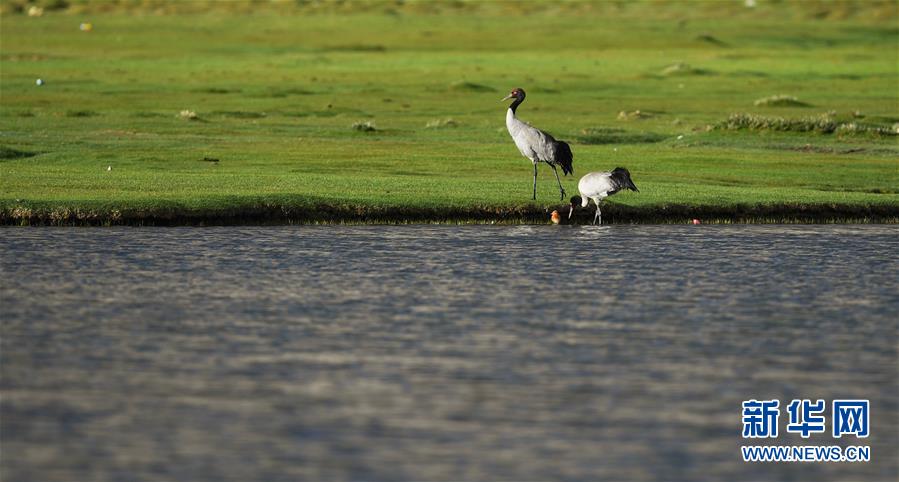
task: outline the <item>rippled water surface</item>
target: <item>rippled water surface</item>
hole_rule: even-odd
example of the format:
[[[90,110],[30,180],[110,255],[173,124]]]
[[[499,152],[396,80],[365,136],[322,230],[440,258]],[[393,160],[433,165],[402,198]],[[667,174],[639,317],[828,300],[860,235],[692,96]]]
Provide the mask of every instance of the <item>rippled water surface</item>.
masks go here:
[[[2,402],[2,479],[11,481],[102,480],[721,480],[897,480],[899,420],[899,288],[899,226],[702,226],[516,227],[371,227],[0,229]],[[741,402],[751,398],[779,400],[857,398],[871,399],[871,436],[865,440],[819,434],[807,440],[785,432],[786,410],[781,417],[779,445],[871,445],[871,463],[747,464],[741,459]]]

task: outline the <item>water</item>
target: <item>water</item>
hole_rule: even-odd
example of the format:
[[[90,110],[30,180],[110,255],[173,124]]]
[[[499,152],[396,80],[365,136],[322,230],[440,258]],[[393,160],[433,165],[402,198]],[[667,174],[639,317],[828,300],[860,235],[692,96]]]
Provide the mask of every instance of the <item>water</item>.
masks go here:
[[[228,228],[0,229],[2,306],[2,480],[667,480],[897,480],[898,389],[899,226],[737,226],[483,227],[413,226],[409,227],[284,227]],[[871,445],[871,463],[743,463],[741,456],[741,402],[751,398],[780,400],[858,398],[871,399],[871,437],[864,439],[817,434],[806,440],[785,432],[786,410],[782,411],[778,445]]]

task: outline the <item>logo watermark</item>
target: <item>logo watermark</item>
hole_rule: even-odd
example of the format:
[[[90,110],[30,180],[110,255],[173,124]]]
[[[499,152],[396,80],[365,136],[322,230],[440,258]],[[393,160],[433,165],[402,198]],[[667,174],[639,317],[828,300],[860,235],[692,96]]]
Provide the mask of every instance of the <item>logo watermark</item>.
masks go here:
[[[870,446],[850,446],[846,447],[834,446],[742,446],[741,450],[744,462],[865,462],[870,461]]]
[[[804,445],[789,445],[781,446],[769,445],[767,446],[740,446],[744,462],[870,462],[870,446]],[[868,437],[870,430],[870,400],[838,399],[831,402],[831,438],[840,438],[844,436],[853,436],[860,439]],[[776,439],[778,435],[780,413],[780,401],[776,399],[770,400],[761,400],[751,399],[742,402],[742,438],[747,439]],[[788,418],[786,433],[799,434],[803,440],[827,432],[826,400],[794,399],[785,407]]]

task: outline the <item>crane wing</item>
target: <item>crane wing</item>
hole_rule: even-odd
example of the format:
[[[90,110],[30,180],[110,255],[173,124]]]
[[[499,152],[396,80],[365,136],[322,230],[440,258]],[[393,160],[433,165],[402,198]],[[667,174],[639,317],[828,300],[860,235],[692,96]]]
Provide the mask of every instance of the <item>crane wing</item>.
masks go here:
[[[554,141],[552,145],[554,151],[553,155],[554,161],[562,167],[563,173],[564,175],[573,174],[573,155],[569,145],[563,141]]]
[[[616,190],[629,189],[639,193],[639,191],[631,179],[629,171],[625,168],[617,167],[610,173],[610,178],[616,185]]]
[[[529,139],[531,148],[536,155],[538,161],[548,162],[559,165],[562,169],[564,175],[573,174],[572,160],[573,162],[573,155],[569,145],[565,142],[556,140],[552,135],[528,125],[529,131]]]
[[[544,132],[522,121],[517,127],[516,131],[512,135],[515,142],[522,154],[534,161],[549,161],[553,152],[552,147],[553,138]]]
[[[526,157],[534,162],[545,162],[562,167],[563,174],[573,174],[572,166],[573,156],[569,145],[562,141],[558,141],[549,134],[534,127],[529,124],[518,119],[510,109],[507,115],[507,128],[520,152]]]

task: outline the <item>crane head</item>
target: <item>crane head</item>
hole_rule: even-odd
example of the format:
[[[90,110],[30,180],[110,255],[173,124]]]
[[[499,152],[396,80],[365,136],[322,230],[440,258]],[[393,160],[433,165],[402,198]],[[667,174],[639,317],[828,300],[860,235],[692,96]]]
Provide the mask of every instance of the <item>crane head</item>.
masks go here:
[[[503,101],[513,98],[516,98],[519,102],[524,100],[526,94],[524,90],[520,88],[513,88],[510,94],[500,100]]]
[[[573,196],[570,200],[570,206],[568,216],[569,220],[570,219],[574,211],[577,204],[582,204],[582,207],[586,207],[586,204],[584,204],[582,198],[579,196]]]

